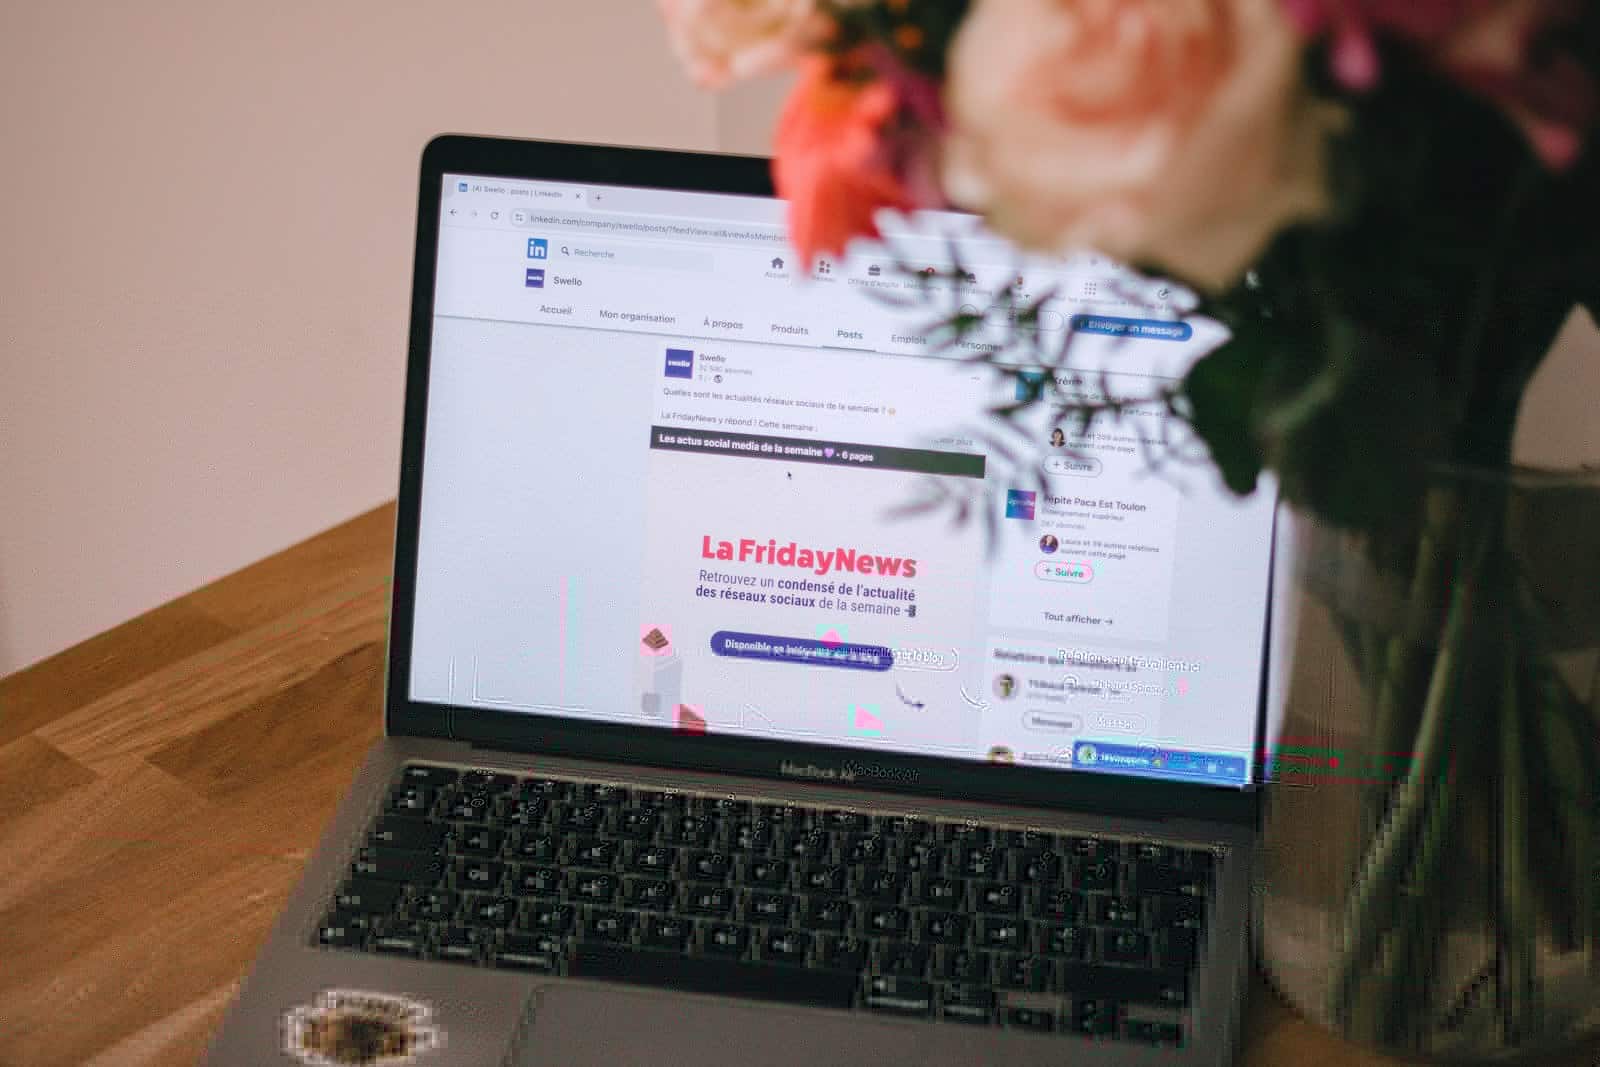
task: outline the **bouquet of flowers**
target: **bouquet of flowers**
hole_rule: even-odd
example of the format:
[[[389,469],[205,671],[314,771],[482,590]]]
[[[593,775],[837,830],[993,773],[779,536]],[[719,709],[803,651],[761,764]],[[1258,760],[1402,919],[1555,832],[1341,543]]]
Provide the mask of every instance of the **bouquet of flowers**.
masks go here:
[[[1600,4],[1581,0],[659,0],[673,43],[694,77],[709,88],[789,67],[798,75],[774,133],[774,172],[793,242],[806,261],[874,232],[881,211],[948,207],[975,212],[1022,248],[1047,252],[1098,251],[1193,294],[1187,312],[1222,322],[1229,336],[1153,398],[1057,387],[1019,403],[1048,403],[1079,433],[1137,403],[1156,402],[1191,431],[1230,489],[1247,494],[1270,469],[1285,500],[1345,541],[1406,600],[1398,622],[1332,611],[1347,654],[1369,697],[1373,751],[1411,753],[1407,771],[1365,798],[1366,838],[1341,894],[1324,1015],[1352,1035],[1430,1049],[1445,1017],[1460,1022],[1489,977],[1499,1044],[1517,1047],[1575,1023],[1547,1016],[1540,976],[1553,953],[1578,950],[1600,962],[1600,895],[1596,872],[1600,756],[1591,693],[1551,653],[1558,646],[1600,650],[1590,631],[1600,587],[1592,540],[1574,539],[1580,610],[1567,611],[1529,562],[1511,464],[1511,438],[1527,384],[1575,306],[1600,319]],[[1460,908],[1449,864],[1480,856],[1489,872],[1487,962],[1461,970],[1445,932]],[[1049,352],[1024,328],[1013,350],[973,357],[1006,374],[1065,369],[1071,339]],[[981,318],[954,310],[942,323],[949,338],[977,327]],[[1022,328],[1053,293],[1013,310]]]

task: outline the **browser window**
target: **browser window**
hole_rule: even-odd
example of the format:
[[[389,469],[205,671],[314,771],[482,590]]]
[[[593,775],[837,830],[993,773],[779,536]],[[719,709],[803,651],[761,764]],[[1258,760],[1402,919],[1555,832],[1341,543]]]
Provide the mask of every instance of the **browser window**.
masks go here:
[[[1150,461],[1167,440],[1166,409],[1152,403],[1082,433],[1040,405],[1002,428],[993,416],[1026,386],[1145,395],[1221,339],[1220,327],[1175,320],[1170,298],[1091,256],[1052,260],[1020,255],[961,215],[885,220],[885,238],[803,266],[783,237],[783,204],[761,198],[448,176],[441,211],[410,688],[413,699],[618,722],[691,733],[725,733],[1041,767],[1243,785],[1250,780],[1265,615],[1272,495],[1235,500],[1198,464],[1173,475]],[[1072,382],[1021,382],[971,359],[1001,349],[1020,325],[1044,348],[1072,336]],[[938,323],[956,309],[974,318],[970,333],[949,337]],[[1015,308],[1040,297],[1039,315],[1017,323]]]

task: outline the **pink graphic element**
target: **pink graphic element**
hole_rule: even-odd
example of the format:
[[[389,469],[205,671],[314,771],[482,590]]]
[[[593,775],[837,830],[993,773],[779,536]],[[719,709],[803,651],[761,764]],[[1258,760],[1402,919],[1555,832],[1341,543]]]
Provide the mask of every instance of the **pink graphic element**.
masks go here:
[[[837,630],[830,628],[820,636],[820,640],[827,648],[837,648],[843,643],[843,639]]]
[[[855,730],[859,733],[882,733],[884,728],[882,720],[866,707],[857,705],[855,709]]]
[[[643,655],[650,656],[664,656],[672,651],[670,626],[663,624],[646,624],[641,625],[640,647]]]
[[[835,455],[835,450],[830,447],[824,448],[824,454],[826,458],[831,458]]]
[[[684,704],[678,704],[676,708],[676,727],[679,731],[692,734],[705,734],[707,729],[707,723],[701,708]]]
[[[1189,684],[1186,678],[1180,677],[1177,681],[1176,686],[1178,695],[1183,696],[1187,695],[1189,688]]]

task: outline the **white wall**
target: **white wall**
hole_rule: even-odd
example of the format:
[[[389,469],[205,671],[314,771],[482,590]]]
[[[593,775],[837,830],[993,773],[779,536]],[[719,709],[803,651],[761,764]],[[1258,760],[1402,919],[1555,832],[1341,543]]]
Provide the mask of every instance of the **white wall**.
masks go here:
[[[689,86],[666,47],[653,4],[640,0],[572,4],[503,0],[448,5],[369,0],[276,3],[180,0],[144,5],[56,0],[50,4],[0,3],[0,676],[388,499],[395,489],[418,151],[434,132],[457,131],[702,148],[716,147],[714,103]]]
[[[61,0],[48,4],[0,3],[0,391],[0,677],[391,497],[395,491],[417,153],[431,134],[448,130],[765,153],[785,81],[762,82],[713,99],[690,88],[665,45],[652,2],[600,0],[585,4],[484,0],[466,6],[349,0],[334,4],[175,0],[151,6]],[[1600,332],[1576,320],[1536,385],[1518,451],[1532,462],[1600,462]]]

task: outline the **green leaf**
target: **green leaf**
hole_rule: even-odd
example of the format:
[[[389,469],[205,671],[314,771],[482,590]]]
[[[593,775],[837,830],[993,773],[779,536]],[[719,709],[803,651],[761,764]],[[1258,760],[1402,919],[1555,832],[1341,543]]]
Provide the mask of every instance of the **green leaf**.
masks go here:
[[[1267,363],[1267,354],[1259,334],[1235,333],[1234,337],[1192,365],[1184,383],[1191,424],[1206,445],[1227,486],[1234,492],[1244,496],[1254,491],[1265,459],[1254,437],[1255,405]]]

